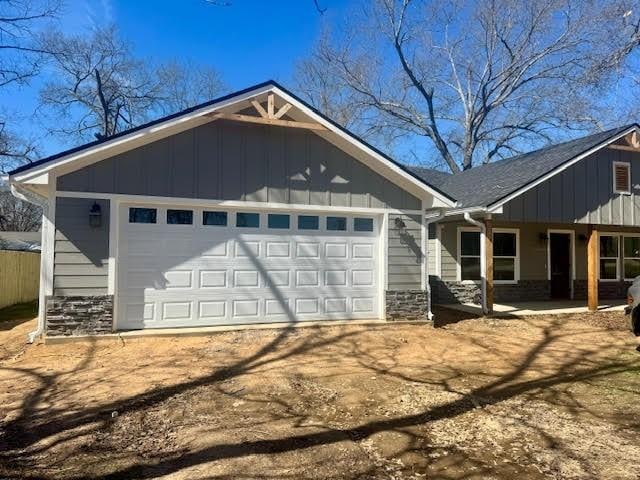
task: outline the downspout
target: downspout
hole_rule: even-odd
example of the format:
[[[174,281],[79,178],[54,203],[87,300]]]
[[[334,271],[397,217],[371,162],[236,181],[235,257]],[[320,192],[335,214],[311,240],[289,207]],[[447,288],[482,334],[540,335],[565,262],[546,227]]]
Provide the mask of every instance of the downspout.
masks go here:
[[[43,334],[45,325],[45,304],[44,299],[46,295],[45,291],[46,287],[42,277],[42,273],[45,268],[44,264],[45,260],[45,241],[47,234],[45,218],[48,214],[49,210],[49,199],[28,190],[14,183],[10,184],[12,195],[21,200],[38,206],[43,209],[42,217],[41,236],[41,254],[39,296],[38,320],[36,329],[28,334],[28,342],[32,343]]]
[[[427,317],[429,321],[433,320],[432,305],[432,295],[429,277],[429,227],[431,223],[436,223],[445,217],[445,209],[438,209],[437,214],[435,215],[425,215],[424,219],[425,221],[425,233],[426,237],[425,258],[424,257],[425,267],[426,284],[425,286],[427,301]]]
[[[488,315],[488,311],[486,299],[487,284],[486,277],[486,227],[484,223],[472,218],[469,212],[463,212],[464,219],[469,223],[479,228],[481,232],[480,253],[481,286],[482,306],[483,315]]]

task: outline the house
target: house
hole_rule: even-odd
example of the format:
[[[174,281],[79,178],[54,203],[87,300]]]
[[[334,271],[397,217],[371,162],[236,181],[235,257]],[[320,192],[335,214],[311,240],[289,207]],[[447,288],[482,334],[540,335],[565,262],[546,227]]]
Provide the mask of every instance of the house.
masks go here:
[[[425,212],[441,212],[456,205],[454,199],[331,121],[275,82],[269,81],[101,140],[69,150],[14,170],[8,178],[14,195],[43,206],[41,282],[39,324],[31,338],[41,335],[101,334],[118,330],[357,319],[426,318],[428,305],[425,246],[427,240]]]
[[[481,303],[485,312],[491,313],[494,302],[542,301],[554,299],[586,299],[590,310],[598,309],[599,299],[625,298],[628,285],[640,272],[640,127],[633,124],[562,143],[508,159],[480,166],[455,175],[414,167],[412,171],[457,202],[455,207],[447,210],[444,217],[430,227],[429,254],[429,275],[434,303]]]
[[[477,302],[489,314],[495,302],[561,299],[586,299],[590,308],[597,309],[599,298],[623,298],[629,281],[640,272],[640,128],[634,124],[574,140],[451,175],[433,170],[401,165],[325,117],[277,83],[269,81],[152,122],[58,154],[14,170],[8,178],[13,195],[43,207],[39,324],[30,337],[106,333],[123,330],[359,319],[430,318],[430,298],[436,303]]]

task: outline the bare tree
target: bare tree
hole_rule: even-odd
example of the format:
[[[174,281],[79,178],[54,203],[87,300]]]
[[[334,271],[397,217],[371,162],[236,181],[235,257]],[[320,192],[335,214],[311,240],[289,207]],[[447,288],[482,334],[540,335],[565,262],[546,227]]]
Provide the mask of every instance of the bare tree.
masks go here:
[[[52,118],[50,125],[53,132],[67,136],[104,138],[139,124],[152,117],[181,110],[216,96],[225,88],[220,76],[212,67],[204,67],[187,61],[183,62],[173,61],[156,67],[150,62],[136,58],[130,45],[121,38],[114,25],[94,31],[90,37],[76,36],[65,36],[59,32],[51,32],[44,36],[42,42],[53,54],[53,73],[39,94],[43,108]]]
[[[489,0],[449,2],[431,2],[416,0],[377,0],[363,3],[360,13],[349,16],[343,28],[333,35],[322,38],[310,59],[302,64],[301,82],[308,85],[308,98],[322,109],[322,90],[307,78],[333,77],[340,93],[332,98],[338,104],[354,106],[362,129],[371,134],[393,131],[395,136],[420,137],[428,139],[441,163],[455,173],[486,161],[515,153],[534,142],[553,139],[559,129],[592,129],[596,120],[589,115],[591,104],[585,93],[585,78],[595,65],[611,53],[612,42],[606,37],[626,35],[621,23],[624,12],[615,2],[592,0],[577,2],[569,0]],[[427,151],[419,155],[425,163]]]
[[[1,119],[7,116],[0,114],[0,173],[4,174],[11,170],[17,166],[22,164],[31,162],[37,154],[37,150],[34,142],[26,140],[13,132],[7,125],[6,121]]]
[[[56,0],[0,0],[0,88],[6,95],[6,89],[16,85],[22,86],[39,73],[43,62],[47,54],[37,42],[37,32],[48,25],[54,19],[60,8],[60,2]],[[2,109],[0,113],[0,173],[5,173],[23,163],[31,161],[36,152],[34,142],[26,139],[16,131],[14,126],[16,117],[15,113]]]
[[[83,138],[94,135],[98,138],[106,137],[144,121],[160,97],[158,82],[144,63],[134,58],[129,45],[120,38],[114,26],[94,30],[91,36],[66,36],[60,32],[50,32],[43,37],[42,44],[52,52],[53,74],[40,93],[41,104],[52,112],[56,119],[52,131],[66,135],[73,134]],[[73,122],[59,122],[67,117]]]
[[[16,231],[20,232],[37,231],[40,227],[42,211],[39,207],[30,203],[17,199],[8,191],[0,189],[0,231]]]
[[[224,91],[226,87],[219,72],[212,67],[201,65],[189,60],[182,61],[174,60],[160,65],[157,69],[157,78],[159,82],[159,101],[161,110],[165,113],[171,113],[183,110],[208,100],[214,99]]]
[[[60,0],[0,0],[0,88],[13,83],[23,83],[39,73],[43,57],[47,52],[37,43],[35,38],[38,28],[43,28],[48,20],[54,18],[60,8]]]

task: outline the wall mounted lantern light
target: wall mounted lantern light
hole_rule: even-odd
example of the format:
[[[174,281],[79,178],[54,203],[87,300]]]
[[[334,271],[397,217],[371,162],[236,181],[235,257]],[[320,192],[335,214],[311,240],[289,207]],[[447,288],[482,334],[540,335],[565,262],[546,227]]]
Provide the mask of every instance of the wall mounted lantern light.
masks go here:
[[[95,201],[90,210],[89,215],[89,223],[92,228],[97,228],[101,226],[102,213],[100,205]]]
[[[403,220],[399,217],[396,217],[394,221],[395,226],[398,230],[403,231],[406,229],[406,225]]]

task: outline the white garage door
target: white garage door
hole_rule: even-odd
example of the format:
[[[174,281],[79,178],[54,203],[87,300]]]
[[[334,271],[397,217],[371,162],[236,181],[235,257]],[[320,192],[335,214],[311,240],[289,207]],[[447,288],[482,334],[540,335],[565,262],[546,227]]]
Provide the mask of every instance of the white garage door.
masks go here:
[[[118,255],[118,329],[156,328],[279,322],[331,319],[379,318],[379,282],[377,265],[379,222],[374,216],[321,215],[284,212],[273,213],[195,208],[122,205],[120,212],[120,239]]]

